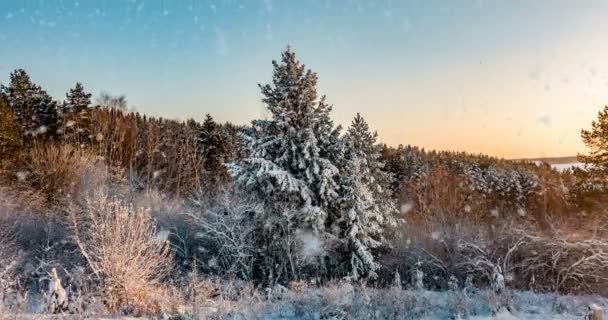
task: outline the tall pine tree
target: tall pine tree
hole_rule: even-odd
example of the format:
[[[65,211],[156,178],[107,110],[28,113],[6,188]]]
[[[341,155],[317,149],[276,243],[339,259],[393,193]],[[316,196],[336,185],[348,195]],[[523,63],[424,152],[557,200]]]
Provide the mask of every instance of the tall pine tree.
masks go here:
[[[77,82],[74,88],[70,89],[70,90],[66,95],[66,103],[64,110],[69,108],[69,112],[76,113],[87,109],[91,104],[91,100],[92,94],[86,92],[83,86],[80,82]]]
[[[584,163],[590,165],[591,169],[597,172],[602,172],[604,175],[608,173],[608,106],[605,106],[603,110],[599,112],[597,120],[593,121],[591,130],[587,130],[583,129],[581,132],[581,136],[585,145],[590,149],[590,153],[587,155],[579,155],[579,160]]]
[[[211,115],[207,114],[199,132],[197,144],[197,153],[200,157],[203,171],[202,174],[202,188],[204,193],[212,198],[219,192],[228,178],[226,169],[224,165],[227,156],[226,153],[227,147],[226,142],[221,133],[217,124],[214,120]]]
[[[66,93],[66,100],[61,108],[61,129],[65,140],[81,145],[86,145],[91,143],[92,137],[92,116],[90,107],[91,103],[91,94],[86,92],[80,82],[77,82],[74,88],[70,89],[70,91]]]
[[[289,48],[282,53],[281,62],[273,61],[274,70],[272,83],[260,85],[264,102],[270,114],[269,120],[254,120],[251,129],[243,135],[248,154],[245,158],[231,165],[231,171],[237,188],[256,195],[265,205],[267,214],[260,221],[267,235],[267,241],[262,245],[267,249],[265,260],[270,260],[266,264],[272,270],[267,270],[269,279],[274,275],[290,273],[284,280],[295,277],[297,267],[291,258],[287,264],[282,263],[286,257],[291,257],[291,247],[287,248],[279,243],[295,236],[294,231],[310,232],[321,238],[327,234],[327,224],[333,219],[331,207],[338,200],[337,168],[329,158],[329,151],[321,149],[323,144],[331,140],[334,129],[329,121],[330,108],[316,95],[317,76],[297,60],[294,52]]]
[[[345,149],[345,167],[343,167],[343,215],[340,222],[350,253],[350,273],[355,280],[363,276],[375,278],[380,267],[373,255],[382,247],[388,244],[385,235],[386,226],[394,224],[396,211],[391,189],[392,177],[383,170],[384,165],[380,159],[382,145],[377,143],[377,133],[369,131],[369,126],[358,113],[343,138]]]

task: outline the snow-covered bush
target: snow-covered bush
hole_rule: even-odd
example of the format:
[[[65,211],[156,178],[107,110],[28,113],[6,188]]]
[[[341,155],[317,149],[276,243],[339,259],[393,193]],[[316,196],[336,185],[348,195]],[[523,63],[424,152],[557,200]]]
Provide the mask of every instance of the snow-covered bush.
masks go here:
[[[534,285],[542,290],[561,292],[598,292],[604,289],[608,284],[608,280],[604,275],[608,270],[608,243],[603,236],[585,235],[573,235],[566,231],[559,231],[553,236],[549,237],[545,235],[533,234],[528,232],[520,231],[525,240],[523,251],[524,256],[520,263],[521,267],[520,272],[525,279],[534,279]]]

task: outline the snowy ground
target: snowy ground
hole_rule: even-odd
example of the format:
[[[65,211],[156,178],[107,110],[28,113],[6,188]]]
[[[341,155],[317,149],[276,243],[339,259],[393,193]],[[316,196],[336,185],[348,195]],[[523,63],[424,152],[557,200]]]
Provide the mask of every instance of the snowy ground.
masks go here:
[[[502,308],[496,313],[491,311],[501,304],[491,292],[483,291],[467,295],[445,292],[381,290],[368,289],[364,292],[352,287],[341,286],[323,289],[312,289],[305,292],[287,292],[270,300],[257,300],[248,296],[236,301],[207,301],[202,308],[212,312],[199,312],[199,319],[258,319],[281,320],[334,319],[402,319],[440,320],[457,319],[484,320],[545,320],[549,319],[562,320],[583,320],[591,303],[607,309],[608,299],[597,296],[560,296],[552,294],[538,294],[530,292],[518,292],[508,295],[507,302],[511,311]],[[2,315],[0,319],[84,319],[77,316],[53,316],[30,313],[10,316]],[[142,319],[106,315],[87,317],[87,319]],[[176,317],[171,319],[196,319],[186,317],[180,318]]]
[[[584,168],[584,164],[579,162],[573,162],[575,163],[557,164],[552,164],[552,167],[557,170],[559,171],[563,171],[572,167]]]

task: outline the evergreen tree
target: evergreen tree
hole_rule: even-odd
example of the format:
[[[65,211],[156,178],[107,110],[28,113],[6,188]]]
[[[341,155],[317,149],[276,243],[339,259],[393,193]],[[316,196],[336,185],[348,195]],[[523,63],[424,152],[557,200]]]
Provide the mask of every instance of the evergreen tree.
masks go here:
[[[608,106],[605,106],[603,110],[599,112],[597,120],[593,121],[591,130],[587,130],[583,129],[581,132],[581,136],[585,145],[590,149],[590,153],[587,155],[579,155],[579,160],[584,163],[591,166],[591,169],[593,169],[604,174],[608,173]]]
[[[203,170],[203,186],[205,193],[212,197],[218,192],[222,185],[227,179],[227,172],[224,165],[226,158],[226,145],[218,126],[211,115],[207,114],[199,132],[197,144],[197,153],[200,157]]]
[[[396,148],[389,147],[388,145],[384,144],[382,148],[381,155],[381,159],[385,164],[384,170],[392,175],[393,181],[391,187],[393,193],[393,197],[399,197],[399,193],[402,192],[402,183],[404,182],[406,175],[406,168],[404,164],[404,149],[403,145],[400,145]]]
[[[373,256],[376,250],[388,244],[384,232],[386,225],[393,225],[395,221],[396,208],[392,199],[391,176],[383,170],[384,165],[380,159],[381,145],[377,144],[377,133],[370,132],[368,124],[358,113],[343,138],[345,147],[345,166],[342,171],[344,196],[343,200],[344,214],[341,221],[350,252],[350,272],[353,278],[357,279],[364,275],[374,278],[379,267]]]
[[[58,111],[57,104],[46,92],[32,82],[28,74],[22,69],[16,69],[10,76],[10,83],[8,87],[4,86],[0,87],[2,94],[8,101],[17,120],[21,126],[23,132],[28,135],[34,136],[53,137],[57,135],[58,123]]]
[[[77,82],[74,88],[70,89],[70,91],[66,93],[66,100],[61,108],[62,128],[64,139],[81,145],[90,144],[92,137],[92,116],[90,108],[92,94],[85,92],[84,88],[80,82]]]
[[[295,230],[307,230],[320,237],[326,234],[327,221],[332,219],[331,215],[336,214],[329,209],[338,199],[337,185],[336,181],[338,170],[321,147],[322,143],[328,140],[333,129],[328,121],[330,109],[317,96],[317,76],[297,60],[294,52],[289,47],[282,55],[281,62],[273,61],[274,70],[272,83],[260,86],[264,101],[271,116],[268,120],[255,120],[243,136],[248,155],[242,160],[232,164],[230,168],[234,178],[236,187],[256,195],[265,205],[267,213],[261,222],[269,239],[264,245],[268,251],[265,258],[272,269],[269,274],[290,272],[293,278],[296,268],[293,262],[283,268],[287,271],[276,270],[274,257],[277,265],[279,260],[285,260],[285,250],[292,250],[276,243],[295,236],[291,233]]]
[[[70,90],[66,95],[66,100],[67,104],[64,106],[72,113],[78,113],[86,109],[90,106],[92,94],[85,92],[84,88],[80,82],[77,82],[74,88],[70,89]]]

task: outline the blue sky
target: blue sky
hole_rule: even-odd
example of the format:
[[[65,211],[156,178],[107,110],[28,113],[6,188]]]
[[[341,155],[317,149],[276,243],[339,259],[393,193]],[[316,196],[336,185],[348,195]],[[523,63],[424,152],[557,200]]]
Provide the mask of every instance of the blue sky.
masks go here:
[[[598,110],[608,102],[608,45],[605,40],[608,27],[608,1],[358,1],[350,0],[316,1],[85,0],[16,0],[0,2],[0,81],[6,82],[10,71],[19,67],[25,68],[36,82],[58,99],[76,81],[80,81],[96,96],[101,90],[126,95],[131,105],[141,112],[173,118],[201,118],[206,112],[223,121],[246,123],[265,114],[256,83],[269,81],[272,69],[270,63],[288,43],[294,47],[301,60],[319,74],[321,91],[334,106],[334,119],[347,125],[356,112],[360,112],[389,144],[412,144],[433,148],[479,152],[508,157],[524,157],[570,155],[586,151],[579,138],[580,129],[588,126]]]

